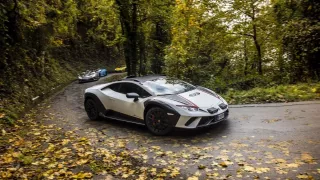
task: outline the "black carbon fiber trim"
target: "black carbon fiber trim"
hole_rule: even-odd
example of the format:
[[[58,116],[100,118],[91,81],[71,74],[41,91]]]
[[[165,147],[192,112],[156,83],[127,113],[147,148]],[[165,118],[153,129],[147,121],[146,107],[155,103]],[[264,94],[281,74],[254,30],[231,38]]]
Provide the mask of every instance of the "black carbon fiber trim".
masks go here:
[[[193,117],[189,119],[185,124],[185,126],[188,126],[197,119],[197,117]]]
[[[159,100],[150,99],[144,102],[145,109],[144,112],[144,116],[145,116],[148,110],[153,107],[159,107],[165,110],[167,113],[169,119],[169,123],[173,126],[175,127],[180,117],[180,115],[177,111],[167,104],[166,103]]]
[[[100,100],[95,94],[91,93],[85,93],[85,101],[89,98],[93,99],[97,105],[98,111],[104,113],[106,110],[104,106]]]

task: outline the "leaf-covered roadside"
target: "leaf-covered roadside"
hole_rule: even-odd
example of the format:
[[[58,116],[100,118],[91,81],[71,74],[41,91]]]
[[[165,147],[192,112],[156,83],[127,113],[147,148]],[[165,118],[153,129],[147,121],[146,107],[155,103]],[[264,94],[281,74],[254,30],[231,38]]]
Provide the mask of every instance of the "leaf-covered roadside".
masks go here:
[[[0,179],[59,179],[83,179],[92,178],[94,174],[102,176],[109,174],[126,178],[133,177],[145,179],[150,175],[152,167],[141,167],[138,161],[130,157],[129,152],[125,150],[119,152],[102,148],[97,148],[93,147],[87,138],[78,136],[74,131],[66,131],[56,126],[55,124],[45,125],[40,121],[35,121],[35,112],[31,112],[13,126],[6,124],[0,124],[1,133],[0,144]]]
[[[286,85],[282,85],[271,87],[265,88],[259,87],[251,89],[247,91],[243,91],[229,90],[223,97],[231,104],[246,104],[261,103],[284,102],[302,101],[311,100],[315,100],[320,99],[320,83],[316,83],[314,84],[306,84]]]

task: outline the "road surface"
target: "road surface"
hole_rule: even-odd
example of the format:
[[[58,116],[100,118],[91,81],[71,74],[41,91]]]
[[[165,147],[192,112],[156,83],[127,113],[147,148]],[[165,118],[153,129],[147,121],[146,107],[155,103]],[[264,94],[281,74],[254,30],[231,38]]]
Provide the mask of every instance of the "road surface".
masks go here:
[[[293,179],[302,178],[309,178],[320,179],[320,167],[319,163],[320,153],[320,101],[275,104],[231,106],[229,119],[206,129],[196,130],[176,130],[173,134],[164,137],[154,136],[149,133],[147,127],[110,120],[90,121],[85,112],[83,105],[83,95],[85,89],[94,85],[104,83],[104,77],[100,81],[81,84],[74,82],[49,100],[50,107],[42,113],[55,115],[51,121],[66,130],[72,130],[81,135],[88,137],[94,146],[107,148],[119,152],[124,148],[130,150],[132,156],[148,166],[163,168],[171,166],[179,168],[181,180],[188,177],[197,177],[201,179],[211,178],[216,179],[222,178],[233,179],[252,179],[257,178],[264,179],[289,178]]]

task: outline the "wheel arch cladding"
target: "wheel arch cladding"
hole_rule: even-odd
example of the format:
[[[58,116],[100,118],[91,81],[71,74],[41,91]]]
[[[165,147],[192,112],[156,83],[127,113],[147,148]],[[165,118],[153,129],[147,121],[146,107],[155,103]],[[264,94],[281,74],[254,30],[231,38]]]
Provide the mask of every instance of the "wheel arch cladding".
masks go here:
[[[172,114],[173,115],[168,115],[169,121],[172,126],[175,126],[177,123],[180,117],[180,114],[170,106],[167,104],[159,100],[147,100],[144,104],[145,108],[144,113],[144,118],[149,110],[154,107],[158,107],[163,109],[168,113]]]
[[[98,111],[104,113],[105,113],[106,110],[104,106],[100,100],[95,94],[91,93],[85,93],[85,99],[84,103],[89,99],[91,99],[96,103]]]

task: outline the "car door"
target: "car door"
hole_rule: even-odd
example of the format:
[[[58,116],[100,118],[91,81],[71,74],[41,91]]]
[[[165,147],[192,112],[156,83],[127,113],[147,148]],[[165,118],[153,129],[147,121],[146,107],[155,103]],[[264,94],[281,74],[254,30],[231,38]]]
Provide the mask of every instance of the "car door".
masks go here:
[[[114,101],[113,108],[116,111],[125,115],[126,115],[141,119],[144,119],[143,115],[144,113],[144,102],[146,101],[147,97],[151,96],[148,92],[134,83],[128,82],[122,82],[124,83],[119,83],[120,85],[118,92],[114,97]],[[135,100],[131,98],[127,98],[126,95],[128,93],[136,93],[140,96],[139,97],[138,101],[133,101]]]
[[[103,104],[107,109],[107,110],[111,110],[115,111],[114,106],[115,97],[117,96],[121,96],[121,95],[118,91],[120,87],[120,83],[114,83],[102,89],[103,96],[99,98],[103,101],[101,101]]]

